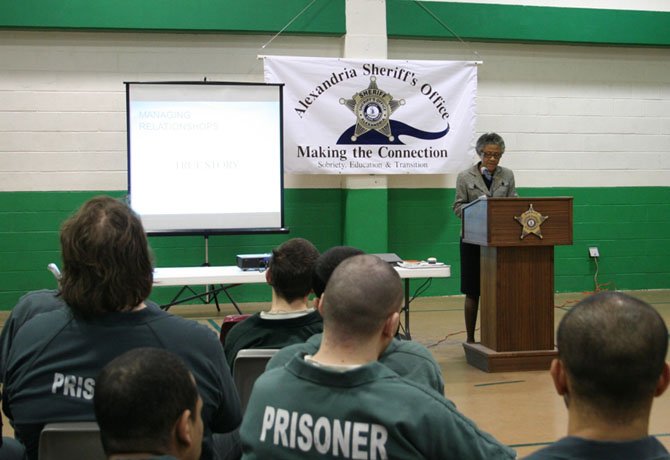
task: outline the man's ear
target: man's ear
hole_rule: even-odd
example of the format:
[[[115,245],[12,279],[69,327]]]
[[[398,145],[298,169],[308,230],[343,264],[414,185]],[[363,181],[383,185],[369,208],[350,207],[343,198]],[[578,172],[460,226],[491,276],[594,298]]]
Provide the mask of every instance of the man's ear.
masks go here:
[[[319,313],[322,317],[323,315],[323,307],[325,295],[323,292],[320,297],[316,297],[314,300],[314,304],[315,308]]]
[[[553,359],[551,365],[550,369],[550,373],[557,393],[562,396],[568,393],[567,376],[563,363],[558,359]]]
[[[400,315],[399,312],[394,312],[386,318],[383,329],[382,333],[384,337],[393,339],[391,338],[395,337],[398,328]]]
[[[272,286],[272,276],[271,278],[270,270],[265,270],[265,278],[267,283],[271,286]]]
[[[663,368],[663,369],[658,381],[654,396],[656,397],[661,396],[665,392],[668,387],[670,383],[670,370],[669,366],[667,362],[665,362]]]
[[[191,417],[192,414],[190,410],[186,409],[182,413],[178,419],[175,426],[176,442],[181,445],[187,446],[191,446],[193,443],[193,435],[192,431],[193,427],[193,420]]]

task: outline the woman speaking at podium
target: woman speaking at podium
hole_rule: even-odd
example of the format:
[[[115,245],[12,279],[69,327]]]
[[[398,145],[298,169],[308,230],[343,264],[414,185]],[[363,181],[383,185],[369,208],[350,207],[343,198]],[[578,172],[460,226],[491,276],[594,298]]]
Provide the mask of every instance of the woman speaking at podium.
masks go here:
[[[502,137],[495,133],[487,133],[480,136],[476,144],[476,151],[480,159],[478,163],[459,173],[457,180],[455,201],[453,205],[454,214],[462,219],[462,210],[465,205],[483,196],[492,197],[518,197],[515,187],[514,173],[509,169],[498,166],[505,151],[505,143]],[[464,313],[467,337],[467,342],[471,343],[475,342],[474,335],[476,325],[480,292],[480,246],[463,242],[461,233],[460,249],[461,271],[461,292],[465,294]]]

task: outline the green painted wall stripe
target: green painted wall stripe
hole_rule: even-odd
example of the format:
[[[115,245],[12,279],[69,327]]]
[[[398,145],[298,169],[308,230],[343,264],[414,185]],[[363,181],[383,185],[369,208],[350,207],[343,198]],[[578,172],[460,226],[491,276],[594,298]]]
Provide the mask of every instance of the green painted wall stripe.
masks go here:
[[[443,26],[440,21],[448,25],[457,35],[466,40],[488,41],[556,42],[629,45],[670,46],[670,12],[614,10],[439,2],[417,2],[413,0],[387,0],[387,28],[389,37],[455,39],[452,33]],[[0,28],[76,29],[253,33],[277,33],[310,3],[304,0],[246,0],[241,2],[234,0],[144,0],[140,2],[129,0],[62,0],[49,7],[37,0],[0,2]],[[303,34],[342,35],[346,32],[345,17],[345,1],[315,0],[313,4],[286,29],[286,33]]]
[[[389,232],[388,219],[388,189],[345,189],[344,193],[345,199],[345,210],[343,236],[343,244],[356,247],[370,253],[388,253],[388,236]]]
[[[105,192],[0,192],[0,310],[10,310],[21,295],[30,290],[57,287],[54,278],[46,269],[47,263],[54,262],[60,265],[59,231],[61,223],[87,199],[103,193],[119,197],[126,195],[124,190],[111,193]],[[288,189],[284,191],[285,211],[285,220],[290,230],[289,235],[217,235],[209,237],[209,260],[212,265],[234,265],[237,254],[266,252],[290,237],[304,237],[313,242],[321,251],[342,243],[343,190],[337,189]],[[195,236],[151,237],[150,241],[156,266],[198,266],[204,262],[204,238]],[[270,300],[270,291],[266,285],[240,285],[233,290],[236,300],[242,302]],[[167,303],[177,293],[178,288],[165,287],[154,289],[151,299],[159,303]],[[43,220],[33,218],[35,213],[43,213]]]
[[[209,238],[209,258],[212,265],[232,265],[237,254],[266,252],[289,237],[303,237],[309,239],[322,251],[336,245],[352,244],[345,236],[345,216],[351,220],[350,227],[359,226],[356,245],[378,253],[377,245],[381,239],[377,231],[386,224],[388,250],[406,258],[421,259],[434,256],[452,266],[452,278],[434,280],[425,295],[430,296],[459,294],[460,274],[458,245],[460,222],[451,211],[454,189],[409,189],[361,190],[353,200],[347,200],[351,190],[335,189],[286,189],[285,194],[285,220],[291,231],[289,235],[218,235]],[[521,196],[574,196],[574,245],[558,246],[555,251],[555,287],[558,292],[582,292],[594,290],[595,262],[588,257],[588,246],[599,246],[600,252],[598,282],[612,289],[670,289],[670,237],[665,230],[670,227],[670,187],[610,187],[606,188],[519,188]],[[0,310],[10,310],[20,295],[30,290],[56,287],[55,281],[45,266],[51,262],[60,263],[59,230],[62,221],[86,200],[100,192],[1,192],[0,197]],[[204,263],[204,238],[195,236],[180,237],[151,237],[150,241],[157,266],[196,266]],[[270,291],[265,285],[245,285],[234,288],[235,299],[244,302],[270,300]],[[154,289],[151,300],[166,304],[176,293],[178,288],[163,287]],[[414,290],[423,280],[416,280],[411,286]],[[117,191],[112,195],[123,196],[126,191]],[[385,203],[379,204],[384,195]]]
[[[450,27],[462,40],[477,41],[565,42],[570,43],[625,45],[670,46],[670,12],[660,12],[526,6],[467,3],[433,2],[419,2],[411,0],[387,0],[387,34],[396,38],[457,39],[440,21]]]
[[[275,33],[283,28],[310,3],[303,0],[187,0],[66,0],[47,2],[36,0],[0,2],[0,27],[9,28],[107,29],[128,30],[254,33]],[[343,1],[315,0],[313,4],[286,29],[286,33],[341,35],[345,34],[345,13]]]

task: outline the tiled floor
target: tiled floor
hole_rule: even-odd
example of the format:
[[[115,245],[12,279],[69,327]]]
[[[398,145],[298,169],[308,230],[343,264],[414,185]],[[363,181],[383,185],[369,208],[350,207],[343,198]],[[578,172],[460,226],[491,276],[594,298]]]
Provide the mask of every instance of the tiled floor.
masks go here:
[[[555,392],[547,371],[492,373],[488,374],[470,366],[466,362],[462,347],[464,339],[462,303],[464,298],[460,296],[446,297],[428,297],[416,299],[411,306],[411,330],[413,339],[429,347],[442,369],[445,381],[445,393],[465,415],[476,421],[479,426],[503,442],[514,447],[521,457],[564,435],[567,427],[567,414],[562,400]],[[216,331],[225,315],[235,313],[229,305],[222,305],[222,312],[217,312],[214,305],[172,307],[171,312],[202,322]],[[653,407],[650,429],[670,450],[670,392],[657,399]],[[638,291],[631,293],[653,304],[668,322],[670,318],[670,291]],[[556,325],[568,308],[585,295],[581,293],[556,295],[556,307]],[[260,304],[248,304],[242,306],[245,313],[256,311],[265,306]],[[4,434],[12,434],[5,422]]]

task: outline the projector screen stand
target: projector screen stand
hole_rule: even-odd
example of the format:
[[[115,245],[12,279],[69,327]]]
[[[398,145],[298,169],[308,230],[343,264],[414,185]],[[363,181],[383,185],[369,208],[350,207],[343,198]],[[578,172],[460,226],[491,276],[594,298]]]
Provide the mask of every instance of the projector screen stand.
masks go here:
[[[238,305],[227,290],[239,285],[238,284],[224,285],[222,284],[218,287],[212,284],[205,287],[205,292],[198,293],[188,285],[182,286],[178,292],[169,303],[161,306],[161,308],[167,311],[171,306],[187,302],[191,300],[198,299],[202,300],[206,304],[210,304],[213,299],[219,313],[221,311],[219,302],[218,293],[223,292],[239,314],[243,314]],[[208,253],[209,251],[208,239],[209,235],[204,234],[205,246],[204,261],[202,266],[210,266]],[[187,291],[194,295],[184,298],[181,297],[186,290]]]

